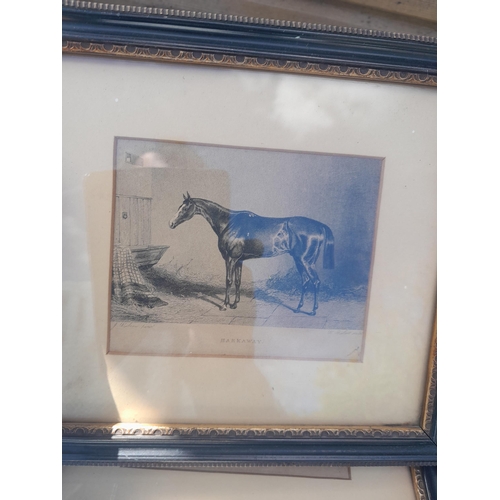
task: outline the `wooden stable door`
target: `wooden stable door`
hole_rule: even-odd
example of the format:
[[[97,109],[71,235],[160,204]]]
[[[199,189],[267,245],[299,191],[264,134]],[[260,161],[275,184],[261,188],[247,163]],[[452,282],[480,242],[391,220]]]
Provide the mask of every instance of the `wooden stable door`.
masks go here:
[[[151,241],[151,198],[142,197],[127,195],[116,195],[115,216],[115,224],[114,243],[124,246],[135,247],[146,247],[150,245]]]

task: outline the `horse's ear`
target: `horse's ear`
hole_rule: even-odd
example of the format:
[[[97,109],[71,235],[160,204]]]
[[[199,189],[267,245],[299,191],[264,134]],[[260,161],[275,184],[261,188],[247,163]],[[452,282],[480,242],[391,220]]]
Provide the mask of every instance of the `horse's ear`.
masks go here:
[[[187,199],[191,199],[189,192],[187,192]]]
[[[185,197],[187,196],[183,194],[183,199],[186,200],[187,198]]]

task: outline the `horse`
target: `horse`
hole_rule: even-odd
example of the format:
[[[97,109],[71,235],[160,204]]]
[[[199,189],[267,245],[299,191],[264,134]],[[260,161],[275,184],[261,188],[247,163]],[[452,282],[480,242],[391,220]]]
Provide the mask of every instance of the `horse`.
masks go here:
[[[199,198],[193,198],[187,193],[173,218],[169,221],[169,227],[173,229],[197,215],[204,217],[218,237],[218,247],[226,265],[226,289],[224,302],[220,309],[225,311],[228,305],[235,310],[240,300],[240,291],[243,261],[250,259],[278,256],[284,254],[290,254],[293,258],[298,271],[302,279],[302,289],[300,301],[294,312],[302,312],[307,283],[312,284],[314,291],[314,304],[312,312],[304,312],[313,316],[318,308],[318,294],[320,282],[315,266],[323,244],[323,268],[334,269],[334,239],[331,229],[326,225],[318,221],[305,217],[272,218],[260,216],[250,211],[234,211],[223,207],[215,202]],[[235,301],[230,305],[230,290],[234,280],[235,284]]]

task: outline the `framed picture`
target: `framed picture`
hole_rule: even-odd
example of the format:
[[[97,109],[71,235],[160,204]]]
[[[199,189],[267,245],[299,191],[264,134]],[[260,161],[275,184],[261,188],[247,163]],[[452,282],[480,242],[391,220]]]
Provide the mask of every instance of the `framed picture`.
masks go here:
[[[63,190],[64,237],[63,462],[69,465],[119,465],[159,467],[174,464],[403,465],[425,469],[436,464],[435,424],[436,392],[436,213],[436,45],[434,39],[327,26],[67,0],[63,4]]]
[[[383,158],[354,157],[123,138],[115,138],[115,192],[110,326],[107,353],[118,354],[192,356],[226,356],[250,358],[297,359],[362,362],[370,276],[383,164]],[[236,209],[251,208],[269,216]]]

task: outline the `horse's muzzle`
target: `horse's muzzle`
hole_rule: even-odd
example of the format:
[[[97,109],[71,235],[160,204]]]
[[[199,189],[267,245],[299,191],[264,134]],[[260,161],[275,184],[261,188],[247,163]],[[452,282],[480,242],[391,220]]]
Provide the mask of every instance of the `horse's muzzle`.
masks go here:
[[[169,227],[172,229],[174,229],[176,226],[175,221],[171,220],[169,223]]]

